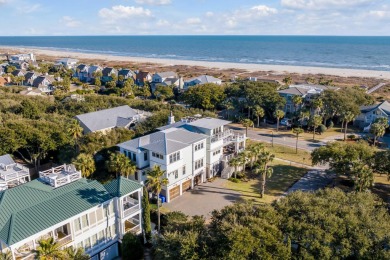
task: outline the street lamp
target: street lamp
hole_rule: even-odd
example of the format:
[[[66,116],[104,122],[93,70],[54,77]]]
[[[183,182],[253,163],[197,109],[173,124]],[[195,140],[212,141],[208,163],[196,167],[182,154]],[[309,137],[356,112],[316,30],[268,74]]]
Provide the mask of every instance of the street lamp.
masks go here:
[[[274,133],[275,132],[271,131],[272,139],[271,138],[272,147],[274,147]]]

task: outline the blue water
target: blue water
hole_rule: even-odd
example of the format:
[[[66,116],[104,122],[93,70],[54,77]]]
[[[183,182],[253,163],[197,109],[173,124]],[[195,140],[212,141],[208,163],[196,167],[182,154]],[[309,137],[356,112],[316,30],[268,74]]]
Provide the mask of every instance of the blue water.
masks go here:
[[[33,47],[58,50],[75,51],[87,53],[110,54],[110,55],[176,59],[185,60],[210,61],[244,63],[286,65],[362,69],[386,71],[390,71],[390,37],[340,37],[318,36],[73,36],[43,37],[0,37],[0,45],[10,46]]]

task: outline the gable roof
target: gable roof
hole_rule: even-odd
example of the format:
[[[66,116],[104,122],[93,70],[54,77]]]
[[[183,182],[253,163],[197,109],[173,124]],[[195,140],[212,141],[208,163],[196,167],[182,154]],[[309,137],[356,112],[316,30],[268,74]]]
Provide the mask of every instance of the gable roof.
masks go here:
[[[81,64],[77,66],[76,69],[77,69],[82,72],[82,71],[87,70],[88,70],[89,67],[85,64]]]
[[[376,104],[368,106],[361,106],[360,109],[361,113],[367,113],[372,111],[378,109],[382,110],[383,112],[389,116],[390,116],[390,103],[387,101],[383,101],[383,102]]]
[[[55,80],[53,79],[49,76],[45,75],[47,76],[39,76],[35,79],[34,80],[32,85],[35,87],[39,87],[45,80],[48,80],[50,84]]]
[[[145,149],[162,154],[167,155],[180,150],[187,147],[191,144],[198,142],[207,138],[207,136],[189,131],[185,129],[177,128],[171,128],[162,131],[128,141],[117,145],[117,146],[128,150]]]
[[[161,77],[162,78],[177,78],[177,73],[173,72],[174,71],[170,71],[166,72],[161,72],[154,74]]]
[[[109,183],[104,185],[105,189],[109,192],[111,196],[116,197],[121,197],[127,194],[134,192],[134,191],[143,187],[144,186],[136,182],[123,177],[118,177],[120,178],[115,179]]]
[[[279,94],[287,94],[294,95],[303,96],[307,94],[309,90],[304,88],[296,87],[289,87],[289,88],[281,90],[278,91]]]
[[[14,70],[11,74],[14,76],[23,75],[27,72],[26,71],[21,69],[16,69],[18,70]]]
[[[94,112],[78,115],[75,118],[81,122],[86,127],[92,132],[115,127],[122,126],[126,126],[129,121],[126,121],[126,119],[131,119],[135,116],[139,114],[138,112],[127,105],[116,107],[114,108],[106,109]]]
[[[134,75],[134,72],[132,70],[128,69],[123,69],[118,72],[118,76],[121,75],[125,76],[130,75],[128,74]]]
[[[117,72],[115,72],[116,70],[114,68],[110,67],[105,67],[102,71],[103,76],[112,76],[110,75]]]
[[[28,72],[23,76],[25,77],[25,81],[27,81],[35,76],[36,76],[38,75],[34,72]]]
[[[222,120],[220,119],[207,117],[208,118],[202,118],[189,123],[187,125],[191,126],[198,127],[206,129],[214,129],[228,124],[232,122],[224,120]]]
[[[9,154],[4,155],[0,156],[0,164],[8,165],[15,164],[14,160],[12,158]]]
[[[220,82],[222,80],[217,78],[216,78],[212,76],[206,75],[202,75],[188,80],[185,82],[188,83],[195,81],[199,81],[199,84],[203,84],[210,83]]]
[[[70,218],[105,202],[116,196],[131,193],[143,186],[138,183],[121,177],[120,180],[114,180],[110,183],[103,185],[96,181],[81,179],[55,189],[39,180],[35,180],[8,190],[0,192],[0,241],[4,241],[7,245],[11,245],[53,226]]]

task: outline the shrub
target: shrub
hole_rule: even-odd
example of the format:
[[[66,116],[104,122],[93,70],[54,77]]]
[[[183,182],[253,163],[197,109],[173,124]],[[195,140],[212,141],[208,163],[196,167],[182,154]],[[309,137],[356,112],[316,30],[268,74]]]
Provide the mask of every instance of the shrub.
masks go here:
[[[122,259],[125,260],[136,260],[143,259],[144,255],[144,251],[141,240],[141,237],[136,235],[132,233],[128,233],[126,234],[125,234],[122,240],[121,248],[122,254]]]
[[[239,179],[232,177],[227,180],[231,181],[235,183],[239,183],[241,181]]]
[[[326,132],[327,129],[325,125],[321,124],[318,129],[319,133],[321,134],[325,132]]]
[[[352,140],[356,139],[356,135],[352,134],[351,135],[347,135],[347,138],[351,140]]]
[[[331,119],[328,123],[327,128],[330,129],[334,127],[334,124],[332,120]]]

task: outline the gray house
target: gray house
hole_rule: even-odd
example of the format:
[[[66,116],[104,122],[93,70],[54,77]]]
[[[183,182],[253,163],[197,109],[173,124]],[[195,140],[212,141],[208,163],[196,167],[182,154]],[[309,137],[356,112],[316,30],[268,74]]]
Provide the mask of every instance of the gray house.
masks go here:
[[[387,100],[382,102],[374,105],[368,106],[364,106],[360,107],[361,114],[355,119],[354,124],[356,126],[365,130],[365,131],[369,131],[371,125],[377,118],[386,117],[388,118],[390,124],[390,104]]]
[[[145,119],[151,115],[151,113],[145,111],[133,109],[125,104],[124,106],[117,107],[84,114],[78,115],[75,117],[79,122],[84,131],[85,134],[92,132],[100,132],[105,133],[110,130],[114,128],[129,128],[133,126],[137,123]]]

